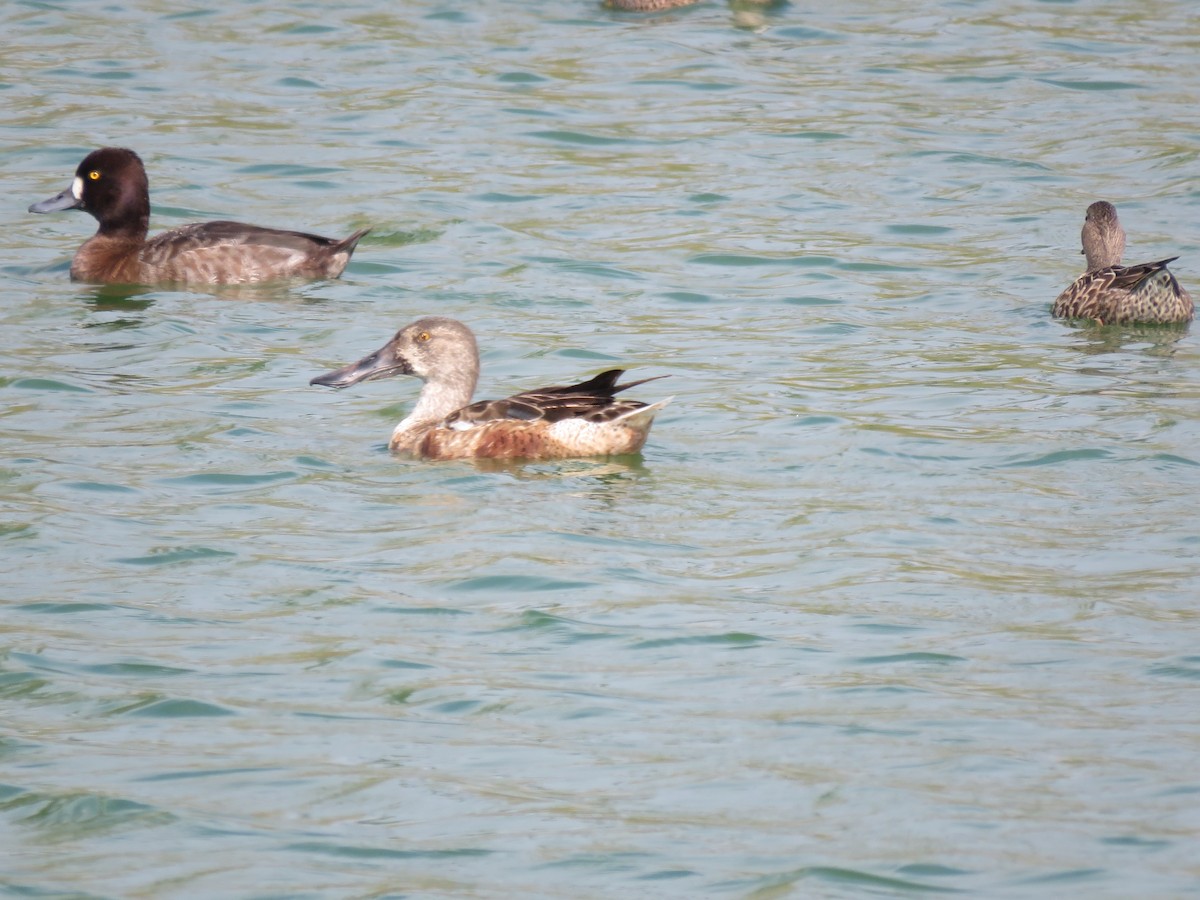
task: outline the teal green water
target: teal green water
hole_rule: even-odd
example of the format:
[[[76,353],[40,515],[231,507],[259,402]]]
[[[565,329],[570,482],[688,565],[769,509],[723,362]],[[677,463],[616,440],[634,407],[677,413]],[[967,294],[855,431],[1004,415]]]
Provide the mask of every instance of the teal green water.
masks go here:
[[[179,4],[151,0],[122,6],[14,2],[0,7],[0,135],[8,189],[0,254],[0,568],[0,885],[8,897],[568,897],[1183,896],[1200,884],[1200,616],[1200,358],[1194,330],[1086,328],[1050,320],[1050,301],[1081,270],[1078,231],[1088,202],[1108,198],[1122,210],[1131,262],[1177,255],[1180,281],[1199,289],[1196,62],[1200,20],[1184,0],[1143,3],[1136,13],[1085,2],[780,4],[762,13],[711,2],[666,15],[613,14],[589,2]],[[636,391],[646,401],[673,394],[640,459],[490,466],[394,460],[383,446],[418,385],[401,378],[336,393],[308,387],[310,377],[375,349],[400,325],[431,312],[463,318],[481,339],[484,398],[623,366],[639,377],[671,375]],[[75,286],[66,268],[94,222],[83,214],[26,215],[25,207],[66,187],[81,156],[103,143],[134,146],[150,167],[156,228],[221,217],[337,235],[375,227],[338,282],[201,292]]]

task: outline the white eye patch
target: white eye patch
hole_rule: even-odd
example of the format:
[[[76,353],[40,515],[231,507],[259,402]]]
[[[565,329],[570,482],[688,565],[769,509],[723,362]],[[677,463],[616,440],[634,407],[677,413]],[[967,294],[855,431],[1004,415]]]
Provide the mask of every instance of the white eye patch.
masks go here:
[[[71,191],[76,200],[81,200],[83,193],[83,181],[81,177],[77,176],[73,179]]]

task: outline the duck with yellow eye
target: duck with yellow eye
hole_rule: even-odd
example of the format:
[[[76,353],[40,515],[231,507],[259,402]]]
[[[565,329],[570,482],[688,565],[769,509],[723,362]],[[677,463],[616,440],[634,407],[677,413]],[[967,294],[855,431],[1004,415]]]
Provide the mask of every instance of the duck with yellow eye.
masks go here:
[[[655,416],[672,398],[651,404],[617,398],[613,395],[656,378],[618,384],[623,369],[609,370],[578,384],[540,388],[493,401],[471,402],[479,374],[479,357],[474,335],[465,324],[447,317],[425,317],[403,328],[381,349],[347,366],[312,379],[311,384],[340,388],[397,375],[413,375],[425,381],[414,408],[394,429],[388,447],[396,452],[427,459],[559,459],[632,454],[642,449]]]
[[[78,166],[71,186],[55,196],[30,206],[29,212],[44,213],[73,209],[85,210],[99,220],[98,232],[77,250],[70,269],[72,279],[85,282],[124,284],[243,284],[294,278],[334,278],[342,273],[360,239],[370,230],[365,228],[341,240],[306,233],[269,228],[228,221],[215,221],[184,226],[147,238],[150,214],[148,179],[141,159],[131,149],[103,148],[90,153]]]

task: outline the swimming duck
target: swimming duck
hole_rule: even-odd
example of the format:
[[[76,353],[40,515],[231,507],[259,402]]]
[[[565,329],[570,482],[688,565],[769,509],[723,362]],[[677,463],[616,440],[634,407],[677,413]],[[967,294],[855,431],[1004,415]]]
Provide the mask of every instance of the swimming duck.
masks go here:
[[[695,4],[699,0],[604,0],[603,5],[622,11],[642,12],[659,11]]]
[[[1190,322],[1194,316],[1194,303],[1166,266],[1178,257],[1129,266],[1120,265],[1126,242],[1126,235],[1113,204],[1098,200],[1088,207],[1081,234],[1083,253],[1087,259],[1087,271],[1073,282],[1055,301],[1052,312],[1055,317],[1094,319],[1102,324],[1123,323],[1167,324]]]
[[[309,384],[339,388],[400,374],[413,375],[425,381],[413,411],[396,426],[389,443],[390,450],[430,459],[494,458],[499,459],[556,459],[638,453],[644,444],[655,415],[671,398],[652,404],[614,398],[614,394],[655,379],[617,384],[624,370],[612,369],[579,384],[541,388],[502,399],[471,403],[480,367],[476,339],[468,327],[453,318],[424,317],[402,328],[383,348],[356,362],[312,379]]]
[[[70,269],[72,280],[100,283],[133,284],[187,283],[202,284],[242,284],[289,278],[335,278],[343,272],[359,240],[371,229],[363,229],[342,240],[227,221],[191,224],[147,238],[150,210],[148,179],[142,161],[133,150],[108,147],[91,152],[78,166],[71,186],[59,194],[29,207],[30,212],[43,213],[80,208],[97,218],[100,229],[77,250]]]
[[[602,0],[602,6],[613,9],[626,12],[658,12],[695,4],[700,0]],[[759,9],[772,5],[777,0],[731,0],[730,6],[744,6]]]

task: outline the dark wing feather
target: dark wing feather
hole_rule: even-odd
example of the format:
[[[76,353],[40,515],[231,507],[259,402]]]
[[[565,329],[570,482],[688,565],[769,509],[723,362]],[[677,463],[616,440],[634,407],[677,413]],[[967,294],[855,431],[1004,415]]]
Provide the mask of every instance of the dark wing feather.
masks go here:
[[[1106,287],[1134,292],[1151,276],[1166,268],[1168,264],[1174,261],[1180,257],[1174,257],[1154,262],[1121,267],[1113,267],[1111,281]]]
[[[444,423],[452,427],[467,427],[504,419],[528,422],[535,421],[556,422],[572,418],[581,418],[596,422],[607,421],[646,405],[638,401],[613,399],[616,393],[666,376],[657,376],[623,384],[616,383],[625,370],[613,369],[602,373],[587,381],[572,385],[545,387],[522,393],[500,400],[480,401],[467,406],[450,415]]]

